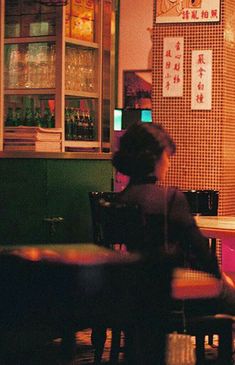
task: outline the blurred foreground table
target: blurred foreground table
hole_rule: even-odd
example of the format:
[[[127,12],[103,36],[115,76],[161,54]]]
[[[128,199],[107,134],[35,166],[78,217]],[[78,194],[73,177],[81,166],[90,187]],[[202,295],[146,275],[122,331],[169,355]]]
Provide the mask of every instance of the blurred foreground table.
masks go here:
[[[139,342],[136,351],[130,352],[136,365],[144,365],[143,359],[149,360],[145,363],[151,365],[163,359],[165,342],[166,324],[169,313],[169,308],[172,271],[172,266],[160,258],[158,263],[143,261],[138,254],[112,250],[92,244],[54,244],[52,245],[22,246],[0,246],[0,293],[1,297],[0,306],[0,354],[8,353],[37,346],[40,342],[45,343],[50,339],[61,337],[71,339],[71,335],[81,329],[99,326],[110,327],[117,326],[121,328],[128,326],[139,333],[135,336]]]

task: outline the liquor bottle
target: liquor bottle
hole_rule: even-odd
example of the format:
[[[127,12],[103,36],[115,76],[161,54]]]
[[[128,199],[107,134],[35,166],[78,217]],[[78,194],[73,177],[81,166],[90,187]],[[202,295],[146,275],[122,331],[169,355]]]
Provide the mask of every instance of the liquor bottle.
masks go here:
[[[18,126],[23,125],[23,121],[22,110],[20,107],[17,107],[15,111],[15,125]]]
[[[51,119],[52,119],[50,107],[49,109],[48,105],[45,109],[43,119],[42,117],[42,122],[44,123],[42,123],[44,128],[50,128],[51,124]]]
[[[33,112],[32,114],[31,108],[27,107],[25,111],[24,124],[24,125],[29,126],[31,126],[33,123]]]
[[[86,140],[86,131],[87,119],[85,109],[82,113],[82,140]]]
[[[36,107],[35,110],[33,118],[33,123],[31,124],[39,127],[42,127],[43,125],[41,113],[41,111],[39,107]]]
[[[77,110],[77,138],[80,142],[82,138],[82,123],[81,112],[78,108]]]
[[[88,110],[86,110],[85,113],[84,129],[84,140],[89,140],[89,127],[90,119],[90,115]]]
[[[13,109],[12,107],[8,107],[8,108],[6,119],[5,124],[6,128],[8,126],[13,126],[15,125],[14,114]]]
[[[92,116],[90,116],[90,118],[88,128],[88,132],[89,140],[94,141],[94,120]]]
[[[51,117],[50,122],[48,126],[48,128],[55,128],[55,116],[54,112],[51,112]]]
[[[76,113],[74,108],[71,108],[70,118],[71,128],[71,138],[72,140],[76,140],[77,138],[77,128]]]
[[[71,112],[69,108],[65,108],[65,136],[66,140],[71,140],[72,138],[72,127],[71,120],[70,116]]]
[[[73,110],[73,140],[78,140],[78,135],[79,131],[78,133],[79,123],[79,115],[78,110],[79,109],[75,108]]]
[[[78,110],[78,129],[77,127],[78,140],[82,140],[83,132],[83,127],[82,122],[83,118],[81,110]]]

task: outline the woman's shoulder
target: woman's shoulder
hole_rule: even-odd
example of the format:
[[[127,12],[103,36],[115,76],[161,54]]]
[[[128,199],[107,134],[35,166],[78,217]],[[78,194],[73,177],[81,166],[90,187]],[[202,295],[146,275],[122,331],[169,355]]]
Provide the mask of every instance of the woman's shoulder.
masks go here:
[[[168,196],[172,199],[174,198],[175,199],[184,200],[185,202],[186,198],[185,195],[182,191],[175,187],[169,187],[167,188],[166,188],[168,192]]]

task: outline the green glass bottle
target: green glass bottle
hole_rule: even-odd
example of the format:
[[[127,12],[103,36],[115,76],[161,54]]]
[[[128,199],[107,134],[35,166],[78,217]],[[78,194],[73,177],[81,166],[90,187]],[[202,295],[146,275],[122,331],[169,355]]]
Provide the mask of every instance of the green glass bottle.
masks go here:
[[[94,120],[92,116],[90,116],[88,128],[88,132],[89,140],[94,141]]]
[[[55,116],[54,112],[51,112],[51,116],[50,121],[48,124],[48,128],[55,128]]]
[[[35,110],[33,120],[33,125],[40,127],[42,127],[42,122],[41,111],[39,107],[36,107]]]
[[[6,117],[5,124],[6,128],[8,126],[13,126],[15,125],[14,116],[13,108],[12,107],[8,107],[7,115]]]
[[[15,125],[18,126],[23,125],[23,120],[22,109],[19,107],[17,107],[15,111]]]
[[[78,110],[78,133],[77,131],[78,135],[78,140],[82,140],[83,128],[83,115],[81,110]]]
[[[66,140],[71,140],[72,138],[72,131],[71,114],[71,110],[68,108],[66,108],[65,111],[65,136]]]
[[[43,120],[42,127],[47,128],[50,126],[51,120],[51,114],[50,109],[49,107],[45,107],[43,118]]]
[[[28,126],[32,126],[33,122],[33,114],[31,108],[27,107],[25,111],[24,125]]]

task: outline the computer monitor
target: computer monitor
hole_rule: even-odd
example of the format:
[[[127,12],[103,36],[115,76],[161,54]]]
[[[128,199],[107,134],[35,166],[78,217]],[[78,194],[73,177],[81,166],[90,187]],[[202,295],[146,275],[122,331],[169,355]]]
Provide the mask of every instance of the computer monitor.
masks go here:
[[[122,116],[123,110],[120,108],[115,108],[114,111],[114,131],[121,131],[122,129]]]
[[[145,109],[141,110],[141,122],[146,123],[151,123],[152,121],[152,110],[150,109]]]
[[[139,121],[145,123],[151,123],[152,121],[152,110],[150,109],[140,109],[128,108],[130,109],[115,108],[114,111],[114,131],[118,131],[123,130],[130,126],[131,124],[139,122]]]

